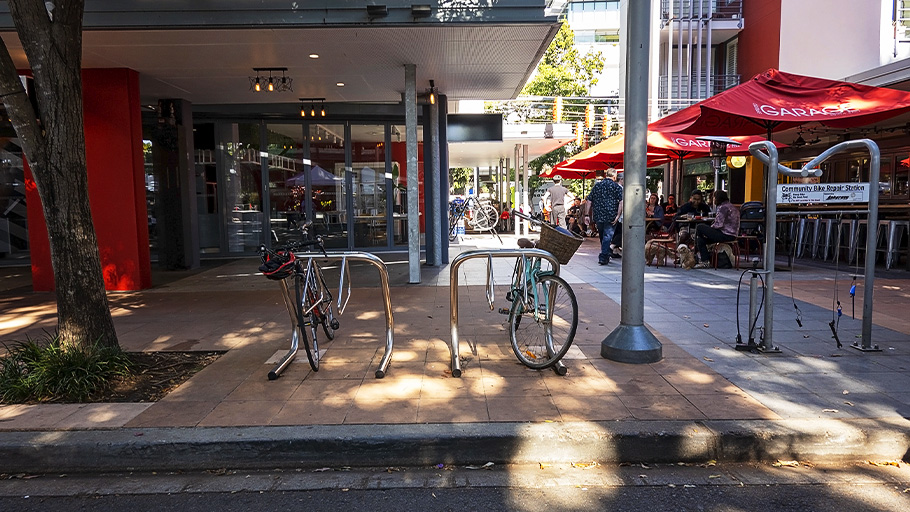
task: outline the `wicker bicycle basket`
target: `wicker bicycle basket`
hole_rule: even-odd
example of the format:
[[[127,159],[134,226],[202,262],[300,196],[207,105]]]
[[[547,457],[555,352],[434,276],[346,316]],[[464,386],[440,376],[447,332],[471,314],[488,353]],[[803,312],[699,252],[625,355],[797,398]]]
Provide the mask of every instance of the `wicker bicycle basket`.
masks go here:
[[[541,235],[536,247],[545,250],[554,255],[560,264],[568,264],[570,260],[585,239],[579,235],[564,232],[559,230],[547,223],[541,223]]]

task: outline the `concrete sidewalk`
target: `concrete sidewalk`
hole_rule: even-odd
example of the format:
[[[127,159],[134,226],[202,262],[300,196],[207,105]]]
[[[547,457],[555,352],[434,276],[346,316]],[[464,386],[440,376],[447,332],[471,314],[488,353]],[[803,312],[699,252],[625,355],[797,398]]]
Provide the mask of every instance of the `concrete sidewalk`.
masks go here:
[[[735,350],[738,271],[646,267],[645,320],[662,342],[664,360],[650,365],[627,365],[600,358],[600,341],[619,324],[620,260],[605,267],[596,265],[597,242],[589,239],[562,272],[579,299],[580,323],[574,346],[565,360],[568,376],[530,370],[518,363],[508,343],[507,317],[489,309],[485,297],[486,263],[477,259],[463,264],[459,278],[463,377],[454,379],[449,372],[449,268],[424,267],[421,285],[408,285],[406,254],[383,255],[390,272],[395,331],[394,353],[387,377],[377,380],[373,375],[383,351],[385,324],[373,266],[353,266],[354,291],[333,342],[319,344],[325,351],[321,371],[311,372],[302,353],[277,381],[266,380],[273,363],[289,347],[290,323],[276,284],[256,275],[256,259],[234,260],[193,273],[170,273],[149,291],[110,295],[119,337],[124,350],[227,350],[222,357],[160,401],[152,404],[53,404],[0,406],[0,449],[5,471],[52,471],[325,465],[391,465],[483,462],[666,461],[807,459],[816,460],[898,459],[907,457],[910,439],[910,325],[905,319],[910,300],[906,271],[892,270],[876,280],[873,339],[884,350],[873,353],[848,348],[860,331],[861,321],[849,317],[849,269],[839,269],[837,292],[846,313],[839,322],[844,349],[837,349],[829,331],[835,271],[797,265],[794,272],[777,274],[774,337],[783,354],[752,354]],[[21,275],[0,280],[0,340],[15,340],[54,327],[54,295],[28,292]],[[497,308],[502,307],[513,264],[507,260],[494,260]],[[452,250],[504,247],[490,237],[472,237]],[[749,292],[747,281],[740,297],[741,329],[745,334]],[[796,326],[793,294],[804,326]],[[337,269],[329,269],[329,284],[337,282]],[[514,247],[514,237],[502,237],[506,247]]]

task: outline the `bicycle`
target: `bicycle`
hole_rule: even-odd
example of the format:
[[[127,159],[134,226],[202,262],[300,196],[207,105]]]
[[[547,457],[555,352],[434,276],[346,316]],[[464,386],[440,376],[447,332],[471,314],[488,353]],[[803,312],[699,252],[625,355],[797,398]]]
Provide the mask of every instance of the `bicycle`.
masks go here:
[[[277,379],[282,370],[291,362],[301,341],[312,369],[318,372],[320,358],[317,333],[320,324],[327,339],[334,339],[335,330],[340,327],[333,308],[333,297],[327,286],[320,266],[312,257],[304,259],[295,257],[294,250],[315,246],[327,257],[322,237],[318,235],[312,240],[291,241],[274,250],[261,245],[259,251],[263,263],[258,269],[269,279],[278,280],[284,292],[285,303],[296,325],[292,337],[292,349],[268,375],[270,381]],[[305,239],[313,221],[308,221],[299,228]],[[293,297],[287,280],[293,277]],[[311,337],[307,337],[306,329],[310,329]]]
[[[466,212],[472,211],[473,215],[467,219],[467,223],[475,230],[480,231],[493,231],[499,219],[499,213],[489,200],[480,200],[473,196],[469,196],[465,201],[455,200],[449,202],[449,241],[455,241],[457,237],[456,229],[460,221],[466,218]]]
[[[555,366],[568,351],[574,339],[578,322],[578,311],[577,300],[573,291],[566,281],[550,270],[541,270],[541,257],[520,256],[516,261],[510,288],[505,297],[512,304],[509,309],[510,341],[514,353],[523,364],[533,369],[543,369]],[[570,234],[571,253],[565,258],[566,248],[555,246],[564,242],[551,242],[552,236],[542,236],[536,247],[552,253],[565,264],[578,247],[575,237]],[[552,229],[554,233],[560,233],[554,228],[513,209],[513,215],[541,224],[541,230]],[[565,367],[557,366],[557,372],[564,376],[566,371]]]

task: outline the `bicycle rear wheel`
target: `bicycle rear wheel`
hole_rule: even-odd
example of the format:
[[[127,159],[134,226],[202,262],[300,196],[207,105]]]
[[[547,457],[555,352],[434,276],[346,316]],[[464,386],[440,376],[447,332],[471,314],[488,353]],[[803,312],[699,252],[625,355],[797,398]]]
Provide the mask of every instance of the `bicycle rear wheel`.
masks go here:
[[[519,291],[514,298],[510,314],[510,339],[513,350],[520,361],[531,369],[543,369],[552,366],[564,356],[570,347],[577,329],[578,317],[577,301],[573,291],[563,279],[557,276],[545,275],[538,278],[536,286],[528,290],[527,301]]]

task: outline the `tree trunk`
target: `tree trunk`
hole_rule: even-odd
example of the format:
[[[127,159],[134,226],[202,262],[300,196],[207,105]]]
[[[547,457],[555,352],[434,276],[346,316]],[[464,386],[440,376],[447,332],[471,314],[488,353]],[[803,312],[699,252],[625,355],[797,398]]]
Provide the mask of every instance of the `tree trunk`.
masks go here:
[[[46,5],[44,0],[9,0],[10,11],[34,76],[36,112],[25,92],[7,48],[0,39],[0,92],[34,177],[46,220],[54,275],[58,314],[58,331],[63,344],[83,347],[96,343],[117,348],[118,342],[106,295],[97,241],[90,210],[83,119],[81,61],[83,0],[60,0]]]

